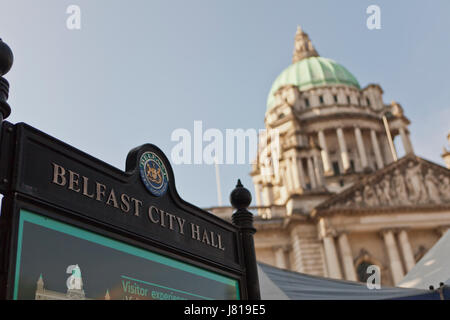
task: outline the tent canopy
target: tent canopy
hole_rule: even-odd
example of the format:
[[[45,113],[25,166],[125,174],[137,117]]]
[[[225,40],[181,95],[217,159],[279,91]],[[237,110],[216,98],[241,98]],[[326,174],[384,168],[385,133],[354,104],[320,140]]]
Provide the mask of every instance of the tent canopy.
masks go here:
[[[440,299],[439,293],[435,291],[415,289],[391,287],[381,287],[381,289],[368,289],[366,285],[361,283],[314,276],[280,269],[263,263],[258,263],[258,271],[262,300],[362,300],[389,299]]]
[[[443,283],[450,286],[450,230],[448,230],[439,240],[410,271],[402,280],[399,284],[400,287],[410,288],[427,289],[431,286],[438,288],[442,282]]]

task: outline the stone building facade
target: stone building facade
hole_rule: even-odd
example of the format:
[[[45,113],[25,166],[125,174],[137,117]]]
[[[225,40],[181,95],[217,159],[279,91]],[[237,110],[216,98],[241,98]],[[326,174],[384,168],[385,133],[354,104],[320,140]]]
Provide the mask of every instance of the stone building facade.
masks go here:
[[[256,229],[255,243],[258,260],[275,266],[313,275],[359,281],[366,281],[368,265],[376,265],[381,269],[381,285],[396,285],[402,278],[450,226],[450,171],[446,168],[416,156],[409,135],[409,122],[399,102],[383,103],[383,89],[377,84],[370,84],[362,89],[357,80],[345,67],[330,59],[320,57],[306,33],[299,26],[295,38],[293,63],[276,78],[269,94],[265,119],[266,133],[260,136],[258,155],[251,172],[255,188],[254,196],[257,204],[254,208]],[[231,208],[220,207],[207,209],[221,217],[230,219]],[[394,142],[396,138],[401,140],[405,154],[402,158],[398,157]]]

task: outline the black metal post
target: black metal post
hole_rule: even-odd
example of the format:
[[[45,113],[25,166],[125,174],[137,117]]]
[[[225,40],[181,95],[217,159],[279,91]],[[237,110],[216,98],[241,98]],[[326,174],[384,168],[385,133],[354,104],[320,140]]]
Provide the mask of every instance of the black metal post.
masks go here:
[[[253,214],[247,210],[247,209],[250,204],[252,199],[250,191],[248,189],[244,188],[240,180],[238,180],[236,187],[230,194],[230,201],[233,207],[237,210],[233,213],[232,218],[233,224],[239,227],[242,241],[247,283],[248,299],[251,300],[261,300],[255,249],[253,235],[255,234],[256,230],[253,225]]]
[[[7,101],[9,94],[9,84],[7,80],[3,76],[11,69],[13,62],[13,54],[11,50],[7,44],[3,42],[0,37],[0,135],[1,133],[1,129],[3,120],[4,120],[11,114],[11,109]]]

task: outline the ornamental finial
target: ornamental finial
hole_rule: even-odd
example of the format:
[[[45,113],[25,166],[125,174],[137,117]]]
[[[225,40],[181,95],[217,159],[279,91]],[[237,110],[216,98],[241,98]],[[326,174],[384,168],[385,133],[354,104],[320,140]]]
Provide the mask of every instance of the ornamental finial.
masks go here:
[[[13,59],[13,54],[9,46],[0,38],[0,76],[2,76],[9,72],[12,66],[14,58]]]
[[[295,37],[294,49],[293,56],[293,63],[295,63],[303,59],[311,57],[315,57],[319,56],[318,52],[315,49],[308,35],[302,30],[301,26],[297,26],[297,31]]]
[[[239,178],[235,189],[231,192],[230,197],[230,201],[233,207],[237,209],[246,209],[250,204],[252,199],[250,191],[243,186],[240,180]]]
[[[3,77],[11,68],[13,63],[14,57],[13,59],[13,54],[9,46],[0,39],[0,118],[0,122],[7,118],[11,114],[11,109],[7,102],[9,94],[9,84],[7,80]]]

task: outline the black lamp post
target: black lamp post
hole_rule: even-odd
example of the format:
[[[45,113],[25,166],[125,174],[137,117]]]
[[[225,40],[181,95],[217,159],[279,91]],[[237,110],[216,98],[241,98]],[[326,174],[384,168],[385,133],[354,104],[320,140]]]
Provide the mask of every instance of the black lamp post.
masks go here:
[[[244,188],[240,180],[238,180],[236,187],[230,194],[230,201],[233,207],[237,210],[233,213],[232,218],[233,224],[239,227],[243,248],[244,260],[246,268],[246,276],[248,295],[248,300],[261,300],[256,258],[253,235],[255,234],[256,230],[253,225],[253,214],[247,210],[247,209],[251,202],[252,198],[250,191],[248,189]]]

